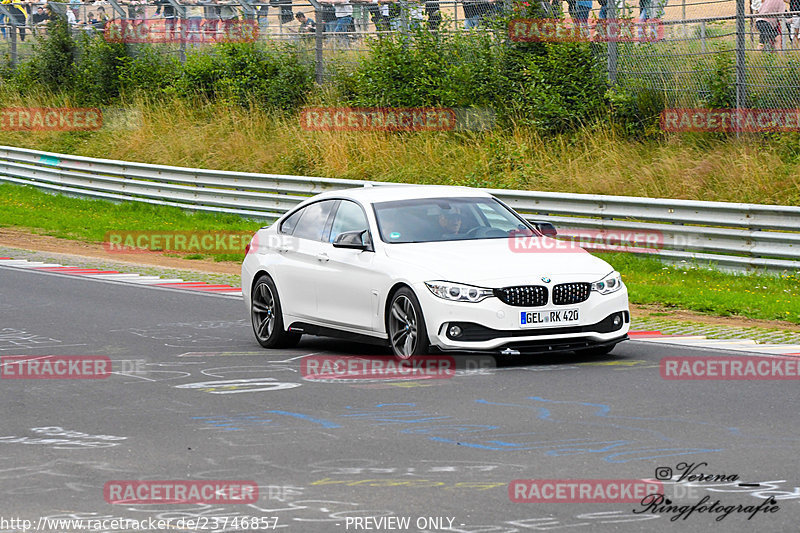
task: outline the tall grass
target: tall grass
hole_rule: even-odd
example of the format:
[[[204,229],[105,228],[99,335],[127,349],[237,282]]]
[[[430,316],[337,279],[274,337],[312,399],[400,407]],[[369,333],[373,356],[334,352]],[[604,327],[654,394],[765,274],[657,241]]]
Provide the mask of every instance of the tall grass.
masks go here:
[[[543,137],[528,129],[465,133],[312,132],[303,130],[297,117],[231,104],[179,99],[168,101],[139,97],[121,104],[141,111],[142,127],[126,131],[102,130],[95,132],[0,132],[0,143],[89,156],[163,164],[242,171],[418,183],[441,183],[486,187],[792,205],[800,205],[800,146],[796,136],[725,139],[705,136],[677,135],[645,141],[630,141],[609,125],[587,126],[575,133]],[[40,92],[19,100],[4,99],[4,105],[71,105],[67,97]]]

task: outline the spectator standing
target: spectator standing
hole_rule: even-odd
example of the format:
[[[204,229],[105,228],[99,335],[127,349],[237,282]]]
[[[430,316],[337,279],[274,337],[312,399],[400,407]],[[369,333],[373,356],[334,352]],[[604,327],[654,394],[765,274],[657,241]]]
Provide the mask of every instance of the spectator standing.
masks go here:
[[[69,0],[69,9],[72,10],[76,20],[80,20],[80,8],[82,4],[81,0]]]
[[[370,12],[372,16],[372,20],[375,25],[377,31],[386,31],[390,29],[390,10],[389,3],[385,0],[370,0]]]
[[[575,5],[573,21],[580,29],[582,36],[588,39],[589,35],[588,28],[588,18],[593,6],[593,0],[577,0]]]
[[[313,19],[309,18],[302,12],[298,12],[294,15],[299,24],[298,32],[307,34],[310,33],[315,33],[316,29],[316,23]]]
[[[789,7],[789,11],[792,12],[791,18],[788,25],[788,29],[787,33],[788,37],[788,43],[796,49],[800,43],[800,0],[788,0]]]
[[[286,24],[292,22],[294,18],[292,7],[292,0],[270,0],[270,5],[279,8],[280,15],[279,18],[281,25]]]
[[[42,22],[46,22],[48,19],[43,7],[42,6],[38,6],[35,13],[32,16],[31,21],[34,26]]]
[[[172,39],[172,36],[175,31],[176,19],[174,6],[167,0],[158,0],[156,15],[161,14],[165,20],[165,33],[166,31],[165,39],[168,41]]]
[[[760,15],[768,15],[773,14],[776,16],[759,16],[756,20],[756,27],[759,32],[760,40],[759,49],[775,50],[776,45],[776,41],[780,33],[779,28],[779,23],[780,15],[787,9],[783,0],[763,0],[758,13]]]
[[[200,42],[202,39],[201,29],[204,13],[204,7],[200,0],[184,0],[183,5],[185,6],[186,18],[186,40],[189,42]]]
[[[360,34],[364,34],[368,31],[369,21],[369,5],[368,0],[357,0],[359,1],[352,0],[353,10],[353,18],[356,32]]]
[[[330,1],[325,0],[320,2],[322,9],[321,20],[323,24],[323,28],[325,32],[334,32],[336,25],[336,13],[334,5]]]
[[[266,2],[266,0],[262,0],[264,3],[259,4],[257,11],[257,20],[259,28],[259,33],[265,36],[269,29],[268,13],[269,6]]]
[[[205,0],[203,11],[204,19],[202,24],[203,26],[203,31],[206,37],[206,41],[211,42],[215,41],[220,14],[219,0]]]
[[[408,10],[409,26],[410,29],[418,29],[423,26],[425,19],[425,8],[424,1],[418,0],[408,0],[406,5]]]
[[[463,5],[465,20],[465,28],[468,29],[475,28],[479,26],[487,14],[494,12],[494,8],[495,0],[463,0]]]
[[[34,36],[38,35],[38,30],[40,26],[47,23],[47,16],[43,7],[39,5],[34,12],[31,17],[31,31]]]
[[[25,40],[26,32],[26,26],[27,14],[23,6],[18,3],[12,3],[12,0],[3,0],[2,3],[6,5],[8,10],[11,14],[11,18],[10,22],[14,24],[19,33],[21,42]],[[14,26],[12,25],[9,31],[14,32],[15,30]]]
[[[349,0],[326,0],[326,2],[333,5],[335,17],[335,24],[331,25],[333,32],[340,33],[350,32],[353,25],[353,7]]]
[[[219,17],[221,26],[221,30],[224,36],[224,39],[238,38],[240,37],[236,37],[236,29],[235,27],[238,20],[238,12],[233,3],[229,0],[223,0],[219,6]]]
[[[434,31],[438,30],[439,26],[441,25],[442,19],[440,8],[439,0],[427,0],[425,3],[425,11],[427,16],[428,22],[428,29]]]
[[[128,18],[132,21],[131,24],[136,25],[143,23],[144,21],[146,10],[146,0],[130,0],[127,2],[128,8]]]

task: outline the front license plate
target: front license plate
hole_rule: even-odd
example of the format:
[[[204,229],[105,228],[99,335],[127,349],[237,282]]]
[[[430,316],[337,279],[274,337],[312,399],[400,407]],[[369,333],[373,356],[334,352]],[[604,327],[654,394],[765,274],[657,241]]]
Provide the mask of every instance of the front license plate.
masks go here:
[[[524,328],[551,325],[555,326],[573,324],[579,322],[579,309],[558,309],[560,310],[542,311],[538,311],[520,312],[520,327]]]

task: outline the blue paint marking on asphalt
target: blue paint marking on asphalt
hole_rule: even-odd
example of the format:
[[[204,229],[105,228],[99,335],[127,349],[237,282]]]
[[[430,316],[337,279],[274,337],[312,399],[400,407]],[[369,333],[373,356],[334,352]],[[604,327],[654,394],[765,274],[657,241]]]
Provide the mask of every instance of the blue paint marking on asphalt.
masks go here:
[[[573,404],[598,407],[598,410],[594,416],[602,417],[635,420],[664,421],[685,423],[687,422],[700,425],[704,425],[720,427],[719,424],[677,418],[659,417],[643,417],[621,416],[609,416],[611,409],[609,405],[584,402],[553,400],[535,396],[527,398],[536,401],[563,404]],[[740,428],[734,427],[720,426],[725,430],[737,435],[741,435]]]
[[[273,410],[269,411],[264,412],[277,414],[291,417],[304,420],[318,424],[327,429],[332,429],[341,428],[342,426],[333,422],[327,420],[316,418],[300,413],[296,413],[287,411],[277,410]]]
[[[487,400],[478,399],[474,401],[481,404],[501,406],[516,407],[530,409],[533,407],[525,405],[506,403],[495,402],[491,402]],[[536,417],[542,420],[551,420],[550,416],[550,412],[547,408],[540,407],[538,416]]]
[[[466,442],[462,442],[457,440],[449,439],[441,437],[429,437],[429,440],[437,442],[449,443],[454,444],[461,446],[480,449],[484,449],[496,451],[503,449],[500,448],[484,445],[473,443]]]
[[[711,449],[700,448],[688,449],[662,448],[664,449],[651,449],[633,450],[611,454],[605,457],[605,461],[612,463],[626,463],[633,460],[641,460],[685,455],[691,455],[705,453],[723,452],[723,448]],[[629,458],[625,460],[613,460],[614,458],[625,455],[629,455],[641,452],[656,452],[659,451],[668,451],[676,453],[671,453],[643,456],[641,457]]]
[[[622,463],[634,460],[641,460],[693,454],[718,452],[724,449],[708,448],[641,448],[637,449],[618,450],[605,456],[603,460],[613,463]],[[608,428],[624,429],[648,433],[664,441],[675,441],[660,432],[644,428],[605,423],[597,423],[554,419],[548,409],[531,405],[495,402],[477,398],[475,402],[480,404],[507,407],[515,407],[536,410],[538,419],[559,423],[564,422],[578,425],[597,426]],[[565,456],[592,453],[605,453],[621,447],[634,445],[637,441],[629,440],[579,443],[572,445],[562,446],[546,451],[544,455],[553,456]],[[578,406],[584,406],[596,408],[592,415],[600,418],[651,421],[664,421],[664,418],[615,416],[610,415],[611,409],[610,405],[586,402],[554,400],[534,396],[526,399],[547,403]],[[508,442],[491,440],[487,442],[499,445],[512,445]],[[523,448],[519,444],[517,449],[528,449],[539,448],[543,446],[530,446]],[[592,448],[588,447],[597,444],[606,445],[600,448]],[[631,457],[645,452],[649,454],[639,457]],[[688,421],[699,424],[712,425],[704,422]],[[735,433],[736,428],[724,428]],[[685,420],[670,420],[677,422],[688,422]],[[653,454],[653,452],[671,452],[667,453]]]

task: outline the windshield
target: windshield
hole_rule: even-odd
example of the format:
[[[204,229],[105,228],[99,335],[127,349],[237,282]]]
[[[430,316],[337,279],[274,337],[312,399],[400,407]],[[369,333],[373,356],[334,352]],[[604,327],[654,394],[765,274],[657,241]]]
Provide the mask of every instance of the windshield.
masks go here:
[[[523,220],[495,199],[489,198],[426,198],[419,199],[384,202],[373,204],[380,234],[383,241],[389,243],[408,243],[505,238],[517,236],[532,236],[537,235]]]

